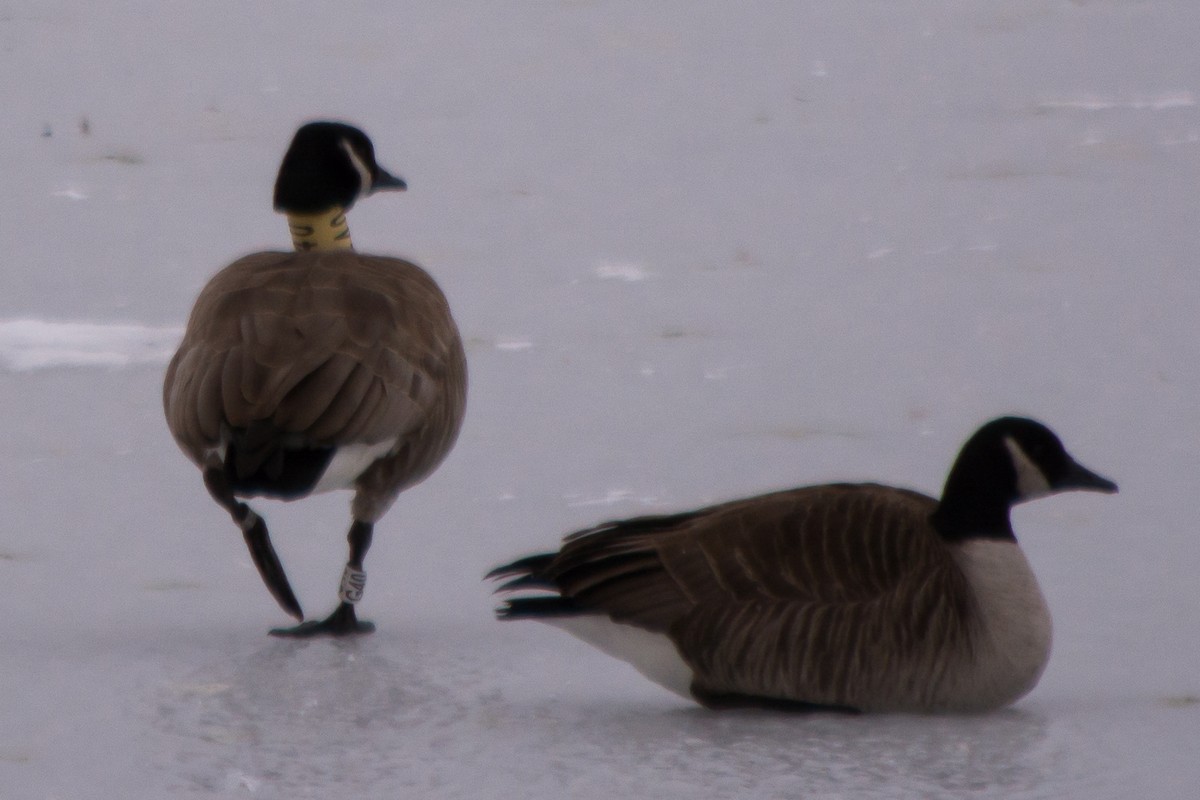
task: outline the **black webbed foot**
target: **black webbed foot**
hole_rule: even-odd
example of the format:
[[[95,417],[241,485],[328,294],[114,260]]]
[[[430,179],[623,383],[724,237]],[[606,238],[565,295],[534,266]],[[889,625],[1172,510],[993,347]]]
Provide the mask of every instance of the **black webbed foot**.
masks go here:
[[[323,620],[311,620],[289,628],[277,628],[270,631],[273,636],[293,638],[307,638],[317,636],[345,636],[372,633],[375,629],[373,622],[357,620],[354,605],[343,602],[330,616]]]

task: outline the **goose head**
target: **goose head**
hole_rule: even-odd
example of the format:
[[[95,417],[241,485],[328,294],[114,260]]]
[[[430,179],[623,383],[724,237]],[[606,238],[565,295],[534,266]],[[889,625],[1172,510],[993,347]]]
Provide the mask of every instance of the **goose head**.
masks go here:
[[[1034,420],[1017,417],[1004,417],[986,423],[964,444],[948,476],[933,522],[939,533],[948,541],[977,537],[1013,539],[1008,513],[1013,505],[1063,491],[1078,490],[1116,493],[1117,485],[1078,463],[1065,449],[1060,439],[1046,426]]]
[[[282,161],[274,188],[274,206],[277,211],[295,214],[314,214],[334,207],[348,211],[357,200],[378,191],[404,191],[407,187],[404,181],[386,171],[376,163],[373,144],[363,131],[348,124],[330,121],[309,122],[298,129]]]

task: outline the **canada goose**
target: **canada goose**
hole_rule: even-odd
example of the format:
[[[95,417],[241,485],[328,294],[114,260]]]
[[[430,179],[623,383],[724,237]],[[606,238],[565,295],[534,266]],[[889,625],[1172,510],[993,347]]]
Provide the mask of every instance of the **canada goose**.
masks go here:
[[[611,522],[567,536],[560,551],[522,559],[493,570],[488,577],[510,579],[496,591],[545,590],[551,595],[514,597],[496,611],[500,619],[535,619],[561,627],[600,649],[629,662],[653,681],[711,708],[747,705],[868,711],[980,711],[1009,705],[1033,689],[1049,657],[1052,624],[1041,591],[1010,526],[1009,509],[1016,503],[1072,488],[1116,493],[1116,485],[1074,462],[1052,431],[1032,420],[1009,417],[987,423],[966,442],[951,470],[940,501],[912,491],[873,484],[832,484],[780,491],[684,513]]]
[[[373,624],[358,620],[354,609],[366,585],[362,562],[371,542],[373,527],[403,490],[426,478],[446,456],[457,437],[464,411],[467,379],[464,349],[446,300],[433,279],[417,265],[396,258],[359,254],[353,250],[345,215],[357,200],[378,191],[405,190],[406,184],[377,165],[373,145],[363,132],[346,124],[321,121],[300,126],[283,159],[274,189],[274,208],[287,216],[296,252],[261,252],[242,257],[216,274],[202,290],[191,313],[182,342],[164,375],[163,400],[168,426],[178,445],[202,470],[207,490],[243,530],[254,564],[282,609],[303,622],[304,615],[272,546],[263,517],[237,499],[260,496],[290,500],[333,489],[354,489],[348,559],[339,590],[340,604],[327,619],[271,632],[280,635],[346,634],[372,631]]]

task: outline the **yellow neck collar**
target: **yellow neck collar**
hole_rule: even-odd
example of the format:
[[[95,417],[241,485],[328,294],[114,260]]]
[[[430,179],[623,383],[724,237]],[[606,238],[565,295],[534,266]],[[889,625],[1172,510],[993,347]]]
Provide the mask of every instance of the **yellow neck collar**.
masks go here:
[[[311,214],[300,214],[288,213],[287,218],[295,249],[301,251],[344,249],[353,249],[345,213],[340,207],[335,206],[324,211]]]

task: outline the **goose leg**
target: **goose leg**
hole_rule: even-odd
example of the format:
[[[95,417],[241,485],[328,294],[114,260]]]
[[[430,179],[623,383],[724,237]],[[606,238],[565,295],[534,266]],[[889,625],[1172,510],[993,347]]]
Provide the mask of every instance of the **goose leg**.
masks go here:
[[[242,531],[253,561],[264,583],[278,603],[286,612],[299,620],[303,620],[303,613],[270,540],[264,520],[246,504],[236,500],[222,467],[208,467],[203,472],[205,484],[212,497],[227,510]]]
[[[308,637],[318,635],[329,635],[340,636],[373,632],[376,628],[372,622],[358,620],[354,605],[361,600],[366,578],[363,568],[363,560],[370,546],[373,532],[373,524],[358,520],[354,520],[348,535],[350,552],[339,590],[340,603],[331,615],[324,620],[304,622],[296,627],[273,629],[270,634],[283,637]]]

